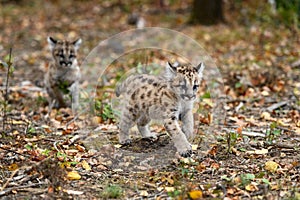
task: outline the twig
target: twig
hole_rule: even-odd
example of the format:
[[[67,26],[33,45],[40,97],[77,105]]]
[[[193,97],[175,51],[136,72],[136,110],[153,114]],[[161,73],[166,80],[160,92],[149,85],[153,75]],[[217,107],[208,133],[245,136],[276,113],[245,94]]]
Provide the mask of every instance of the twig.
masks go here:
[[[44,182],[39,182],[41,183],[38,183],[26,185],[15,187],[9,188],[5,190],[1,191],[0,192],[0,196],[2,196],[12,191],[12,190],[16,190],[21,189],[28,188],[40,185],[45,185],[48,183]]]
[[[242,135],[250,136],[255,137],[266,137],[266,135],[262,133],[250,131],[242,131]]]
[[[23,156],[27,157],[31,157],[28,155],[19,153],[10,149],[7,149],[0,146],[0,149],[10,152]]]
[[[11,60],[12,48],[10,48],[9,59],[8,64],[8,68],[6,78],[5,92],[4,97],[4,104],[3,119],[3,123],[2,130],[5,130],[5,127],[7,115],[7,110],[8,94],[8,86],[10,73],[10,69],[12,65]]]
[[[5,183],[1,188],[1,191],[3,191],[11,180],[12,180],[14,176],[19,170],[20,169],[17,169],[14,171],[13,172],[6,182]]]

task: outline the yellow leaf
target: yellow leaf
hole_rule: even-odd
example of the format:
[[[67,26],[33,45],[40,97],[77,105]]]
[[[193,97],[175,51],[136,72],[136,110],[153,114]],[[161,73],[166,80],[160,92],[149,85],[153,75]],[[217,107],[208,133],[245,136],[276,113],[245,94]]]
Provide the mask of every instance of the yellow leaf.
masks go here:
[[[192,200],[196,200],[202,198],[203,194],[202,195],[202,191],[198,190],[194,190],[194,191],[189,192],[189,196]]]
[[[277,168],[278,168],[278,164],[276,162],[272,161],[267,161],[265,164],[265,168],[268,172],[269,171],[273,173],[276,172]]]
[[[246,184],[245,188],[248,192],[249,191],[253,192],[258,190],[258,187],[255,185],[257,184],[251,183],[247,185]]]
[[[70,171],[72,172],[68,172],[67,177],[69,180],[79,180],[81,177],[78,173],[77,171]]]
[[[284,122],[283,120],[279,119],[277,122],[279,126],[281,126],[285,127],[289,126],[289,124]]]
[[[84,160],[82,162],[82,166],[85,170],[90,171],[91,169],[90,165]]]
[[[19,168],[17,164],[14,163],[10,165],[9,164],[8,169],[10,171],[14,171],[18,169]]]

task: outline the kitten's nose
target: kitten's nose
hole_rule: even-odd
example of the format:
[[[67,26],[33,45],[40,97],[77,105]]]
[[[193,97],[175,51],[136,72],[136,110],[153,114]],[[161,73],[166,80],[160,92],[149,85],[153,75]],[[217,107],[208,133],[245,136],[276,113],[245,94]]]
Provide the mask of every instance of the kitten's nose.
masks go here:
[[[192,99],[196,96],[192,94],[188,94],[185,96],[189,99]]]
[[[195,95],[191,94],[184,94],[186,95],[181,95],[182,99],[189,100],[193,100],[195,97]]]

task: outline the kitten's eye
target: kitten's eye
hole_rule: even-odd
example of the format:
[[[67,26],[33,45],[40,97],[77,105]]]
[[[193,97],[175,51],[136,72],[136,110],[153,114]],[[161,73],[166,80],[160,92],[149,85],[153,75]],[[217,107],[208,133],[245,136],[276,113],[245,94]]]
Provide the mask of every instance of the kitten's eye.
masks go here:
[[[199,86],[200,85],[194,85],[193,88],[193,90],[197,90]]]
[[[70,55],[69,56],[70,60],[71,58],[75,58],[76,56],[72,54]]]

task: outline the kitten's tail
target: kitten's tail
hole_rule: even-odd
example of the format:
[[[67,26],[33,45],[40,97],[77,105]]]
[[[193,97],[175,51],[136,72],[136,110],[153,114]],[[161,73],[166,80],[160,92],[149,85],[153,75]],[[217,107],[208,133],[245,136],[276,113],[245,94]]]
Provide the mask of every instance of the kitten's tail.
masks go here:
[[[123,88],[123,82],[118,84],[117,85],[115,91],[116,96],[119,97],[123,91],[124,86]]]

